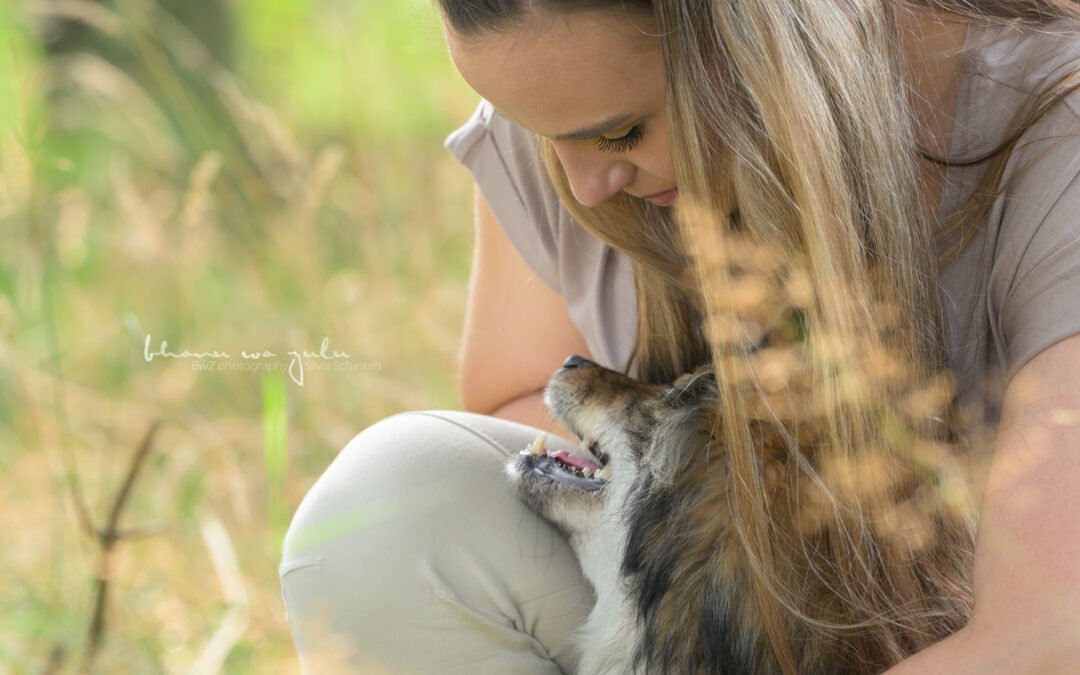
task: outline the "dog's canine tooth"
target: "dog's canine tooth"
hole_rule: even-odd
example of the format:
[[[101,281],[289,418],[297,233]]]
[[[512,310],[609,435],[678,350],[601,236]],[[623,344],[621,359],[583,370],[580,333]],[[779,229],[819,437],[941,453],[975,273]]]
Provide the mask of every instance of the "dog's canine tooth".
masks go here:
[[[548,436],[547,432],[540,433],[525,451],[532,455],[539,455],[544,454],[544,444]]]
[[[608,464],[603,467],[596,474],[596,478],[604,480],[611,480],[613,473],[611,468]]]
[[[590,469],[587,467],[585,467],[581,469],[581,473],[586,477],[591,477],[592,473]]]

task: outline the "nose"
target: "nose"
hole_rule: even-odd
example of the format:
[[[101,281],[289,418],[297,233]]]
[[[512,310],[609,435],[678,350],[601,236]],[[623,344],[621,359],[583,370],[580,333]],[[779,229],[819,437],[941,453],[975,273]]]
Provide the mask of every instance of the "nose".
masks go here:
[[[579,355],[572,355],[565,360],[563,364],[563,369],[574,369],[588,367],[597,367],[597,364]]]
[[[574,196],[583,206],[590,207],[597,206],[613,196],[634,180],[636,173],[636,167],[628,162],[605,156],[596,148],[581,147],[569,148],[556,145],[556,152],[567,176]],[[573,142],[584,146],[585,142]]]

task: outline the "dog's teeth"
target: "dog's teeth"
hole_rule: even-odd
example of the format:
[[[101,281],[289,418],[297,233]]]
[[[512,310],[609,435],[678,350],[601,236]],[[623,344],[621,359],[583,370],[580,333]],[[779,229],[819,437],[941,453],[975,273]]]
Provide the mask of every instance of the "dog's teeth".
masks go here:
[[[610,466],[605,466],[596,473],[596,478],[604,480],[610,480],[612,477],[612,471]]]
[[[538,455],[545,454],[544,444],[548,436],[547,432],[543,432],[537,436],[527,449],[527,452],[532,455]]]
[[[590,469],[587,467],[581,469],[581,473],[586,477],[591,477],[592,473]]]

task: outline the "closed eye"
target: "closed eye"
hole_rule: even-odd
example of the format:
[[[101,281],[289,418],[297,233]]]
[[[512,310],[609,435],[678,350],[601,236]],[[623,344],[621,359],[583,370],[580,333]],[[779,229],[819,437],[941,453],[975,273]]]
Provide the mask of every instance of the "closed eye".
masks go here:
[[[615,139],[611,139],[604,137],[595,138],[596,145],[603,151],[610,152],[627,152],[634,148],[642,139],[644,131],[642,125],[635,125],[623,136]]]

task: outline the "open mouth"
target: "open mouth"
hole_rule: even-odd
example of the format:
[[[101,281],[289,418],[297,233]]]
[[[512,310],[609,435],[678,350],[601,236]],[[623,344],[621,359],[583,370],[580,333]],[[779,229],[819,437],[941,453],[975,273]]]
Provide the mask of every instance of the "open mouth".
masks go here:
[[[608,455],[600,450],[598,442],[582,439],[582,443],[575,452],[560,450],[549,452],[545,445],[548,435],[545,431],[539,435],[519,456],[519,462],[525,471],[562,483],[590,491],[599,489],[605,485],[612,475],[612,471],[608,464]]]

